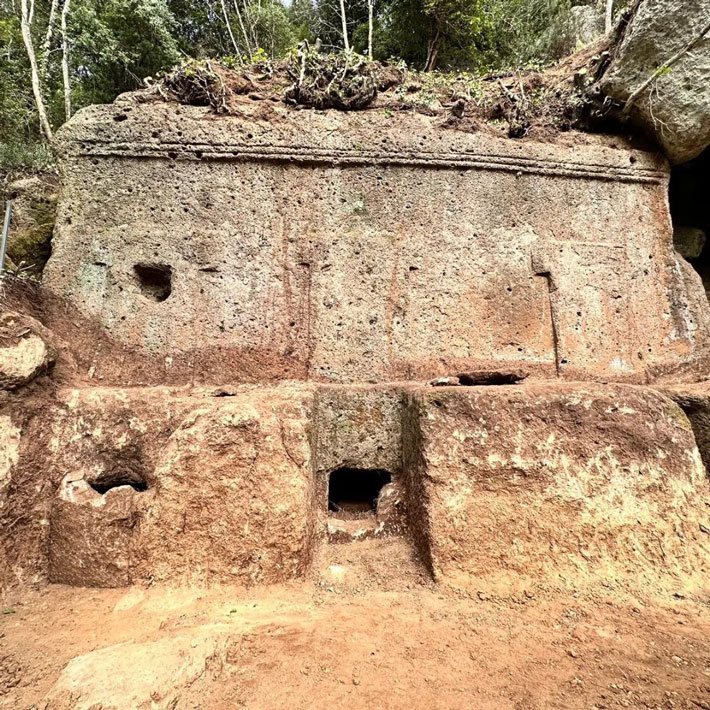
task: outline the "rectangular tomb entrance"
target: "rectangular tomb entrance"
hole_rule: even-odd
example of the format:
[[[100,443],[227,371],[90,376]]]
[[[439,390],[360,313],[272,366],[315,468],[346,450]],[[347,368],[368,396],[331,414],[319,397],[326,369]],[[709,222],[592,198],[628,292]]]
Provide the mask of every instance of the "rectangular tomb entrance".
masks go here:
[[[343,467],[332,470],[328,476],[328,534],[331,542],[345,542],[401,532],[404,525],[404,496],[399,478],[385,469],[368,469]]]

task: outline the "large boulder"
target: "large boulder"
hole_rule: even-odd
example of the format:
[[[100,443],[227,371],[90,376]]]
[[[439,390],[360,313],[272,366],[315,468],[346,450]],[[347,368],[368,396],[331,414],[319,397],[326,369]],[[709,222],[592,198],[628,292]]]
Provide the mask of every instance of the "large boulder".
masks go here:
[[[624,104],[657,71],[657,76],[634,100],[630,112],[631,120],[656,139],[672,162],[681,163],[698,156],[710,143],[710,32],[700,39],[671,66],[667,66],[674,56],[701,35],[710,20],[710,9],[706,0],[641,0],[630,22],[620,39],[612,61],[601,81],[602,93]]]
[[[597,5],[578,5],[571,8],[571,22],[573,33],[574,45],[580,44],[585,45],[590,43],[597,39],[604,34],[604,11]]]

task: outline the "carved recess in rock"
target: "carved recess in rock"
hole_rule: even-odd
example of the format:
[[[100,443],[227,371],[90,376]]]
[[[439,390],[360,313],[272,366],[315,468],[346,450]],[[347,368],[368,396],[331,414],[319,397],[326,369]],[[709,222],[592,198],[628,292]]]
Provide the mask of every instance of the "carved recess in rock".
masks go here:
[[[165,388],[107,389],[63,391],[65,406],[49,421],[56,450],[46,452],[47,458],[41,466],[52,474],[70,469],[52,499],[49,532],[49,581],[88,586],[121,586],[146,580],[165,581],[279,582],[305,573],[310,559],[313,530],[313,491],[307,426],[312,392],[304,390],[241,389],[229,397],[211,397],[204,390],[191,396]]]
[[[129,585],[132,580],[131,567],[132,545],[134,528],[147,502],[140,489],[129,482],[136,479],[126,478],[115,480],[116,484],[106,488],[100,483],[90,483],[82,473],[69,473],[62,481],[57,498],[53,503],[50,524],[49,581],[78,586],[117,587]]]
[[[520,369],[535,375],[644,381],[682,365],[696,372],[706,367],[708,330],[679,327],[678,305],[689,299],[676,273],[666,201],[667,165],[654,154],[609,147],[607,138],[579,137],[570,146],[512,141],[442,129],[431,117],[403,114],[395,120],[373,111],[367,117],[337,112],[317,113],[270,106],[268,121],[259,106],[247,107],[242,117],[213,117],[204,108],[134,102],[129,97],[112,106],[92,107],[79,112],[60,133],[65,186],[46,283],[99,321],[120,342],[170,361],[171,382],[201,377],[237,380],[256,364],[265,377],[344,381],[422,379],[481,369]],[[141,265],[160,265],[163,291],[155,298],[136,274]]]
[[[623,385],[582,385],[570,383],[534,384],[476,387],[283,385],[279,387],[235,386],[223,397],[209,390],[174,388],[60,390],[57,405],[24,412],[21,427],[5,414],[0,422],[0,584],[51,579],[78,585],[121,585],[147,582],[272,583],[308,574],[316,540],[326,540],[328,474],[336,470],[383,473],[371,528],[415,537],[437,579],[462,585],[500,585],[536,583],[581,585],[602,580],[644,587],[645,593],[672,585],[698,589],[706,580],[710,557],[708,483],[687,417],[669,399],[648,388]],[[694,419],[699,439],[707,449],[705,401]],[[409,526],[399,522],[407,509]]]
[[[323,386],[317,390],[314,420],[314,458],[316,465],[316,504],[320,529],[327,529],[329,540],[335,542],[352,541],[380,535],[405,533],[406,490],[402,479],[401,424],[402,392],[400,386]],[[341,494],[345,504],[339,498]]]

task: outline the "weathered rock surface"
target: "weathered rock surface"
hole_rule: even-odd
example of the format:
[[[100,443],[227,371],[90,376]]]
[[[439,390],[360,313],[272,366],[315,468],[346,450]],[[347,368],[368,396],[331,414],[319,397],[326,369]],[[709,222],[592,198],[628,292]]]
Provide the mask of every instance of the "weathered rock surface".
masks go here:
[[[0,315],[0,389],[15,389],[28,383],[38,376],[48,371],[55,362],[56,355],[53,349],[40,333],[43,329],[40,324],[30,317],[12,312],[7,312]]]
[[[571,19],[573,38],[573,47],[579,44],[588,44],[597,39],[604,34],[604,11],[597,3],[592,5],[576,5],[571,8]]]
[[[673,401],[650,390],[625,386],[605,387],[543,384],[508,388],[455,388],[413,393],[410,402],[411,427],[404,449],[408,453],[412,525],[431,568],[438,579],[465,586],[477,584],[516,589],[539,580],[574,585],[586,580],[655,586],[661,578],[692,587],[701,583],[708,570],[710,541],[700,526],[710,529],[710,516],[706,504],[710,490],[689,421]]]
[[[226,630],[216,626],[200,629],[198,633],[167,637],[153,642],[117,644],[73,658],[64,669],[45,700],[47,710],[134,710],[151,709],[170,710],[177,707],[183,690],[204,674],[210,658],[225,644]]]
[[[51,253],[51,242],[55,221],[59,191],[56,177],[52,175],[27,177],[12,183],[6,188],[7,195],[13,202],[13,214],[7,247],[7,267],[21,270],[23,274],[40,276]]]
[[[263,582],[281,581],[304,573],[310,558],[312,535],[312,490],[307,425],[312,394],[306,390],[243,390],[230,397],[182,396],[177,392],[152,388],[133,393],[120,390],[67,391],[62,395],[67,407],[50,423],[54,442],[64,442],[43,464],[54,479],[67,470],[76,472],[64,479],[51,503],[49,580],[86,586],[120,586],[141,580]]]
[[[710,33],[708,33],[666,71],[662,69],[671,59],[707,27],[710,19],[706,0],[644,0],[640,4],[617,49],[613,61],[600,82],[602,90],[607,96],[623,103],[657,71],[657,76],[635,100],[631,112],[632,120],[656,139],[672,162],[682,163],[699,155],[710,142]]]
[[[699,451],[707,471],[710,472],[710,383],[706,381],[701,383],[682,385],[668,386],[661,389],[663,393],[677,403],[682,409],[688,418],[692,426]]]
[[[102,325],[117,342],[164,364],[162,377],[174,383],[242,380],[256,369],[262,377],[347,382],[429,379],[467,370],[513,368],[539,376],[643,382],[683,366],[690,372],[707,371],[708,340],[704,329],[688,329],[678,305],[692,297],[677,276],[666,200],[667,165],[657,155],[624,148],[621,140],[578,135],[569,145],[517,142],[442,128],[435,117],[400,113],[395,120],[384,113],[298,112],[260,102],[244,103],[240,116],[214,116],[201,107],[135,102],[129,95],[113,105],[83,109],[61,131],[65,184],[52,257],[45,272],[48,285]]]
[[[708,529],[708,483],[689,420],[670,399],[646,387],[534,383],[501,387],[434,387],[421,385],[233,387],[230,392],[160,388],[62,390],[55,405],[0,417],[0,585],[47,580],[83,586],[120,586],[150,582],[272,583],[305,576],[310,571],[316,542],[327,540],[329,527],[337,540],[385,534],[413,535],[436,578],[458,585],[506,585],[533,579],[540,583],[583,585],[593,580],[656,589],[681,580],[690,589],[701,589],[710,558],[710,542],[700,526]],[[343,521],[328,514],[328,478],[337,469],[358,495],[358,477],[386,471],[373,515]],[[701,447],[708,448],[701,429],[695,428]]]
[[[50,519],[49,579],[53,582],[78,586],[107,587],[128,586],[132,580],[131,560],[133,528],[139,520],[142,510],[151,494],[142,495],[129,485],[114,487],[102,494],[96,491],[83,477],[84,473],[69,473],[63,480],[58,492],[58,498],[53,501]]]

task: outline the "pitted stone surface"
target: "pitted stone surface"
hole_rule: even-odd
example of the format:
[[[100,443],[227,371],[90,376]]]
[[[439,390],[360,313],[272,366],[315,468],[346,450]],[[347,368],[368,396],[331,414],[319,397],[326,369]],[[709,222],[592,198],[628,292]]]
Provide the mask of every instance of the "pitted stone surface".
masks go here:
[[[657,574],[689,588],[702,584],[708,568],[710,518],[705,503],[710,489],[690,423],[676,403],[651,389],[625,385],[542,384],[501,388],[444,388],[410,393],[409,420],[403,445],[411,488],[410,509],[419,544],[437,578],[456,585],[487,584],[515,590],[541,577],[556,585],[578,584],[591,580],[612,584],[653,584]]]
[[[710,73],[710,33],[707,29],[710,16],[707,0],[645,0],[639,4],[629,26],[626,30],[609,68],[602,79],[601,89],[612,98],[625,103],[641,86],[647,86],[635,99],[630,114],[634,122],[655,139],[673,163],[683,163],[699,155],[710,143],[710,92],[708,80]],[[679,52],[681,57],[671,66],[665,67]]]
[[[46,283],[101,323],[119,343],[164,361],[169,381],[238,381],[258,368],[264,377],[342,382],[432,378],[469,370],[515,368],[536,375],[643,382],[681,366],[692,372],[705,368],[708,340],[707,327],[689,327],[681,309],[695,285],[678,278],[666,201],[667,165],[653,154],[609,146],[610,140],[588,138],[562,145],[519,142],[443,129],[430,117],[403,114],[395,120],[375,111],[359,114],[296,112],[278,106],[247,105],[241,117],[212,116],[200,107],[137,103],[128,95],[113,105],[82,110],[60,133],[65,187]],[[170,271],[170,295],[157,300],[135,266]]]

